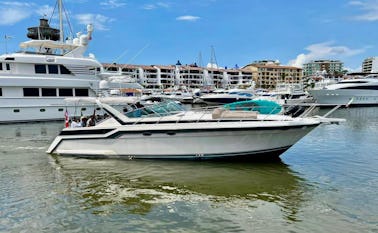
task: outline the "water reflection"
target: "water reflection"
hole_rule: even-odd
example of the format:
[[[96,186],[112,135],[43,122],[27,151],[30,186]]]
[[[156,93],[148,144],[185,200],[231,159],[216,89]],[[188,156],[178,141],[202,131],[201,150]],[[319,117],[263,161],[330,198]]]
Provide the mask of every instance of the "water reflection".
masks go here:
[[[281,209],[282,213],[288,221],[298,221],[296,215],[301,204],[304,200],[304,194],[306,187],[305,181],[296,174],[285,164],[281,162],[270,163],[216,162],[148,161],[100,160],[80,159],[67,157],[52,156],[52,164],[56,169],[60,181],[65,184],[66,192],[77,195],[83,208],[91,209],[93,213],[102,214],[110,210],[108,206],[123,205],[129,214],[147,214],[157,205],[183,201],[191,203],[206,201],[217,203],[231,202],[235,200],[249,201],[260,201],[273,203]]]

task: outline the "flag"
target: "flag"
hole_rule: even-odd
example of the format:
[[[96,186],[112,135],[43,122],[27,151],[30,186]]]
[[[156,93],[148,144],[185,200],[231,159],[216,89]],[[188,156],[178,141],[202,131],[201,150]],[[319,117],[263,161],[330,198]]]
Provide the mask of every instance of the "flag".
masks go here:
[[[68,128],[69,126],[69,117],[67,109],[66,108],[65,115],[65,127]]]

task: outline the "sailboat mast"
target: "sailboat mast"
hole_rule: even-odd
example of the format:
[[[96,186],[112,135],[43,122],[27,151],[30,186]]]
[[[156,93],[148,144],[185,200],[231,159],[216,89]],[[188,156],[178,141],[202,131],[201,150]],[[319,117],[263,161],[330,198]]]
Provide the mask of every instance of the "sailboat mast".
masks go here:
[[[60,42],[63,42],[64,40],[63,22],[63,17],[62,8],[63,8],[62,4],[62,0],[58,0],[59,16],[59,22],[60,38]]]

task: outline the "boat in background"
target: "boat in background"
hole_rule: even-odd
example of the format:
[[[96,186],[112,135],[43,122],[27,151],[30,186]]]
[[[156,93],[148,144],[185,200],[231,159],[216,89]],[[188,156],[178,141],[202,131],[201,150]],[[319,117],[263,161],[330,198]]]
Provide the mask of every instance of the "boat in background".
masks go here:
[[[320,89],[315,89],[309,90],[309,93],[315,98],[317,103],[323,105],[329,105],[331,106],[336,105],[359,106],[369,106],[378,105],[378,75],[369,75],[363,78],[348,79],[342,80],[337,83],[325,86]]]
[[[274,101],[281,105],[288,105],[288,106],[301,104],[306,103],[313,103],[314,99],[303,89],[303,85],[299,83],[278,83],[275,89],[271,91],[262,90],[256,91],[256,94],[255,99],[258,99]]]
[[[238,101],[243,101],[250,100],[254,98],[254,89],[232,89],[226,90],[222,89],[219,89],[215,90],[211,93],[203,95],[198,98],[199,102],[205,103],[209,105],[218,105],[232,103]]]
[[[64,128],[48,148],[47,153],[61,155],[93,158],[98,157],[110,157],[132,159],[205,159],[236,158],[261,159],[276,158],[316,127],[323,123],[336,123],[342,121],[338,119],[332,119],[321,117],[300,117],[294,118],[289,116],[274,114],[267,115],[249,111],[232,111],[222,108],[217,108],[211,111],[197,111],[193,110],[185,111],[175,108],[171,111],[169,103],[164,110],[159,106],[159,111],[154,111],[149,115],[142,115],[138,117],[128,117],[109,105],[104,103],[97,99],[96,102],[98,106],[108,113],[111,117],[102,121],[91,127],[75,128]],[[146,108],[140,108],[133,111],[142,111]]]

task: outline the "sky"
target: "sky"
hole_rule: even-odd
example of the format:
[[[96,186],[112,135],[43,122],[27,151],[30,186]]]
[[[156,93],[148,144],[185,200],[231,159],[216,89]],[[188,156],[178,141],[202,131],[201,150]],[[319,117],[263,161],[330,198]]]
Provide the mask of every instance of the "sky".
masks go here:
[[[94,26],[94,31],[88,51],[103,63],[158,65],[174,65],[179,59],[182,64],[196,63],[204,66],[211,61],[212,51],[219,66],[226,67],[244,66],[256,60],[279,60],[281,64],[301,67],[304,63],[318,59],[338,59],[344,62],[344,68],[350,71],[360,71],[362,62],[367,57],[378,56],[378,0],[321,0],[313,1],[291,0],[140,0],[64,0],[63,2],[69,21],[65,21],[65,35],[80,32],[86,32],[86,25],[91,22]],[[39,18],[44,17],[51,20],[50,26],[58,27],[57,13],[52,14],[56,0],[38,0],[20,1],[0,0],[0,53],[19,51],[18,44],[26,40],[26,28],[39,25]]]

